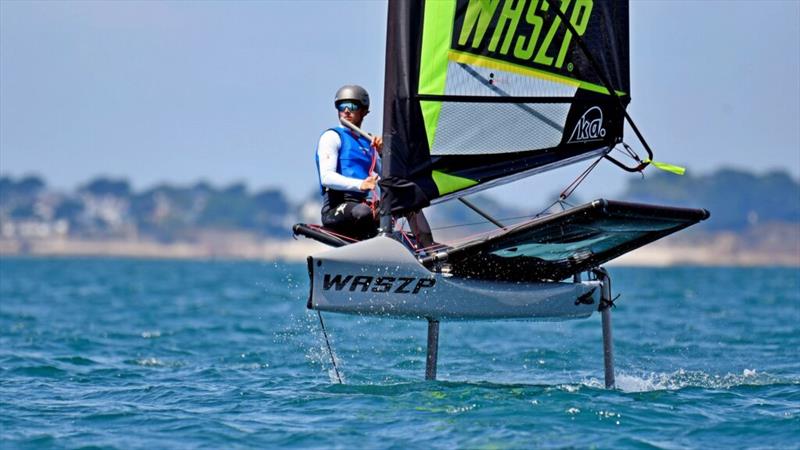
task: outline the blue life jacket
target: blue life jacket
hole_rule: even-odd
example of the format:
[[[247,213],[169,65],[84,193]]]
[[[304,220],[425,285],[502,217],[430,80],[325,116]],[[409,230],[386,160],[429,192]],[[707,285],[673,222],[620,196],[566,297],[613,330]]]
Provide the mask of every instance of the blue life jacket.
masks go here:
[[[362,136],[356,138],[350,131],[338,127],[328,129],[338,133],[341,143],[338,154],[337,168],[337,172],[346,177],[363,180],[369,176],[369,171],[372,164],[374,150],[370,147],[370,141]],[[319,158],[318,153],[315,152],[315,158],[318,174],[320,179]],[[325,194],[326,189],[320,182],[321,195]],[[366,198],[368,193],[363,191],[363,197]],[[360,195],[354,192],[349,194]]]

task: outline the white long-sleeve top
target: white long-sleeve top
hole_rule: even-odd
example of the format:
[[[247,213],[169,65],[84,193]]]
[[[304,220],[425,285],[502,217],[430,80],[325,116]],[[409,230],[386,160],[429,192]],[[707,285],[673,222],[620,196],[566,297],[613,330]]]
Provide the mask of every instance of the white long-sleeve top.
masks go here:
[[[337,172],[339,150],[341,146],[341,140],[338,133],[332,130],[326,130],[320,137],[317,149],[317,153],[319,164],[319,172],[321,185],[330,189],[342,191],[361,192],[360,186],[363,180],[344,176]],[[380,174],[381,162],[379,156],[375,170]],[[344,129],[341,125],[339,128]]]

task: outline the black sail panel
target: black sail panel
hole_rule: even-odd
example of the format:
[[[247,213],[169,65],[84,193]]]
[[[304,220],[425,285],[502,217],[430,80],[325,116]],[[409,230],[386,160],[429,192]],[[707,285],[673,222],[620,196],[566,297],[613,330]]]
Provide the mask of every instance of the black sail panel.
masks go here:
[[[439,195],[431,175],[432,165],[424,127],[419,126],[424,123],[419,103],[416,99],[419,67],[419,46],[421,42],[422,24],[424,5],[421,1],[389,1],[384,98],[384,150],[381,186],[382,190],[382,207],[389,207],[393,214],[426,206]]]
[[[626,1],[596,0],[472,0],[416,1],[390,0],[388,18],[384,110],[385,149],[382,182],[384,211],[397,215],[454,195],[484,188],[599,155],[621,141],[624,120],[617,95],[625,105],[629,100],[628,33],[628,7]],[[582,38],[604,74],[597,73],[577,43]],[[562,22],[561,16],[567,18],[571,27]]]

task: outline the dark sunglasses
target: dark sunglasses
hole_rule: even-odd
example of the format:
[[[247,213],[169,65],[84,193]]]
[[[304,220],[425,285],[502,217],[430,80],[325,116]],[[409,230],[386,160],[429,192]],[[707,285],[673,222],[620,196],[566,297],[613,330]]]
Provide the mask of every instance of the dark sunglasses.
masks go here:
[[[348,109],[352,112],[358,111],[361,107],[362,106],[357,103],[351,102],[342,102],[337,105],[337,108],[339,112],[343,112],[347,109]]]

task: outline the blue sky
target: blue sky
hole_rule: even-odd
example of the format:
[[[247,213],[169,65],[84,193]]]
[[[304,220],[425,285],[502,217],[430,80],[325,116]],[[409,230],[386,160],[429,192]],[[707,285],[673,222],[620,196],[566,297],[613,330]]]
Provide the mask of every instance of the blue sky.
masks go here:
[[[368,131],[381,132],[386,3],[381,1],[103,2],[51,2],[1,1],[0,6],[0,172],[16,176],[37,172],[58,188],[70,189],[98,174],[127,177],[138,190],[160,182],[187,183],[204,180],[220,185],[243,181],[253,188],[280,187],[296,200],[313,194],[316,182],[313,154],[319,133],[336,122],[331,98],[341,84],[358,83],[368,88],[373,98],[373,113],[364,122]],[[661,161],[685,165],[697,175],[722,166],[745,168],[761,172],[781,168],[800,178],[800,1],[635,1],[631,1],[631,113]],[[496,190],[493,195],[535,205],[563,187],[585,167],[581,165],[524,180]],[[589,178],[581,197],[615,196],[630,176],[605,163]]]

